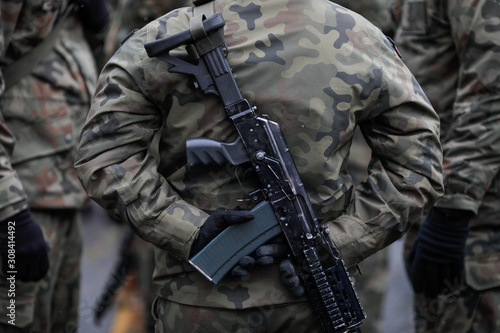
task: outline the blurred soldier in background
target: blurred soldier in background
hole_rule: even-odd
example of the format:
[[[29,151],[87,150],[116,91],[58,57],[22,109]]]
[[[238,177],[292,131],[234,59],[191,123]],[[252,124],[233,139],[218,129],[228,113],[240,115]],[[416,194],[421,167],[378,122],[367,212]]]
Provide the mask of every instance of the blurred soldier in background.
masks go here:
[[[135,29],[139,29],[151,21],[169,12],[174,9],[192,5],[192,0],[115,0],[114,10],[108,35],[106,39],[105,53],[108,60],[119,47],[121,42]]]
[[[0,35],[2,39],[0,64],[3,81],[0,92],[0,108],[5,124],[15,137],[15,145],[11,155],[7,155],[8,147],[2,146],[2,167],[7,168],[10,162],[18,177],[10,176],[11,186],[0,189],[2,196],[2,212],[9,211],[0,223],[1,234],[5,235],[6,220],[15,223],[15,247],[17,251],[29,248],[34,258],[28,261],[21,256],[16,257],[15,264],[19,275],[15,285],[15,296],[9,293],[10,285],[4,274],[0,276],[0,328],[1,333],[18,332],[77,332],[80,285],[80,267],[82,244],[79,221],[79,211],[88,200],[79,182],[73,167],[73,155],[76,141],[89,108],[90,99],[95,89],[96,67],[92,51],[85,36],[101,36],[108,23],[108,8],[105,1],[97,0],[60,1],[42,0],[27,0],[23,1],[0,1],[1,11]],[[1,237],[2,273],[13,270],[5,259],[5,237]],[[3,313],[15,301],[15,322]],[[27,265],[25,269],[34,275],[25,280],[20,269]],[[48,247],[48,260],[36,260],[36,256],[44,257],[44,246]],[[43,232],[44,241],[41,241],[37,224]],[[39,283],[30,282],[43,278]]]
[[[500,86],[500,2],[496,0],[436,1],[421,0],[417,1],[403,1],[402,7],[394,12],[401,15],[396,37],[403,59],[411,70],[441,118],[441,137],[444,159],[443,166],[445,193],[420,226],[416,225],[408,232],[405,257],[408,261],[408,272],[415,292],[416,332],[444,332],[448,333],[483,332],[500,332]]]

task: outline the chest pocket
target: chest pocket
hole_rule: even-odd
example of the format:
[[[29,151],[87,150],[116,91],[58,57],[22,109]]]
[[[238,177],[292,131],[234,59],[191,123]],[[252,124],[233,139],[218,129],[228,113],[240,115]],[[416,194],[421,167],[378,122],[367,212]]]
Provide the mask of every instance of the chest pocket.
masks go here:
[[[422,0],[406,0],[403,4],[401,20],[401,27],[403,32],[407,34],[424,35],[427,33],[427,6],[426,1]]]

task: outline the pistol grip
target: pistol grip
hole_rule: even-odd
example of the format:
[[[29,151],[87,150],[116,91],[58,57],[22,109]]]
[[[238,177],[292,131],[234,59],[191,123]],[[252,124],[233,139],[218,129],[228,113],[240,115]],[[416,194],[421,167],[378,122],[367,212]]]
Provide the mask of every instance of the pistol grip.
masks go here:
[[[186,143],[186,149],[188,165],[191,167],[195,167],[199,165],[222,165],[226,163],[229,163],[233,165],[239,165],[250,161],[247,153],[240,138],[231,143],[223,143],[215,140],[204,138],[196,138],[192,139],[188,139]]]

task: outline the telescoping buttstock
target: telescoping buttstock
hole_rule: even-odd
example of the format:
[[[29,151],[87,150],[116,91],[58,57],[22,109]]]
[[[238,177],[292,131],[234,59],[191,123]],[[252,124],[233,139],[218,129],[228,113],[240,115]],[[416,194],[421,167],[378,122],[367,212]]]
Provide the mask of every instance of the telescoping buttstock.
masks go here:
[[[181,46],[191,44],[196,41],[192,35],[190,30],[185,30],[171,36],[148,43],[144,46],[149,57],[157,57],[167,53],[171,50],[175,49]],[[225,25],[224,19],[220,13],[216,13],[203,21],[203,27],[207,34],[214,32]]]

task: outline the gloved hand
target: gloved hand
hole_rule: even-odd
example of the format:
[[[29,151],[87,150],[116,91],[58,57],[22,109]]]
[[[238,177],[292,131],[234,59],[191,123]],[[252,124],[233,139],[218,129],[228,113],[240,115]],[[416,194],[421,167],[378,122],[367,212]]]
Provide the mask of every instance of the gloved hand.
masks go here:
[[[101,32],[108,23],[110,16],[109,10],[107,4],[107,0],[73,0],[76,4],[80,5],[79,14],[81,20],[84,28],[94,33]]]
[[[250,275],[250,271],[255,265],[266,266],[280,262],[287,257],[289,252],[288,245],[286,244],[286,240],[283,235],[279,235],[270,240],[269,242],[259,247],[250,255],[243,257],[235,267],[231,270],[231,275],[244,278],[248,278]]]
[[[279,262],[279,266],[281,279],[284,284],[290,291],[295,298],[304,295],[304,288],[297,274],[294,266],[289,258],[289,249],[286,240],[283,235],[279,235],[270,240],[269,242],[261,246],[251,255],[243,257],[237,265],[232,270],[230,275],[243,278],[250,278],[250,271],[255,265],[264,266],[268,266]]]
[[[431,211],[422,225],[414,245],[409,254],[409,259],[411,267],[410,278],[415,293],[423,293],[430,298],[434,298],[450,287],[463,281],[464,271],[465,245],[469,230],[469,222],[473,215],[472,212],[460,210],[438,208],[434,207]]]
[[[6,220],[0,222],[0,253],[2,260],[2,272],[7,275],[7,271],[16,271],[16,279],[26,282],[37,281],[43,278],[46,274],[49,268],[48,248],[41,229],[33,219],[30,210],[27,209]],[[13,248],[15,251],[15,258],[12,257]]]
[[[305,294],[305,290],[301,280],[300,279],[297,274],[295,267],[292,263],[290,259],[287,258],[280,262],[280,273],[282,281],[292,294],[296,298],[303,296]]]
[[[252,212],[245,210],[217,210],[209,216],[205,223],[201,226],[199,236],[193,243],[190,253],[190,257],[192,257],[207,245],[208,243],[225,229],[231,225],[245,223],[255,218],[255,216]]]

